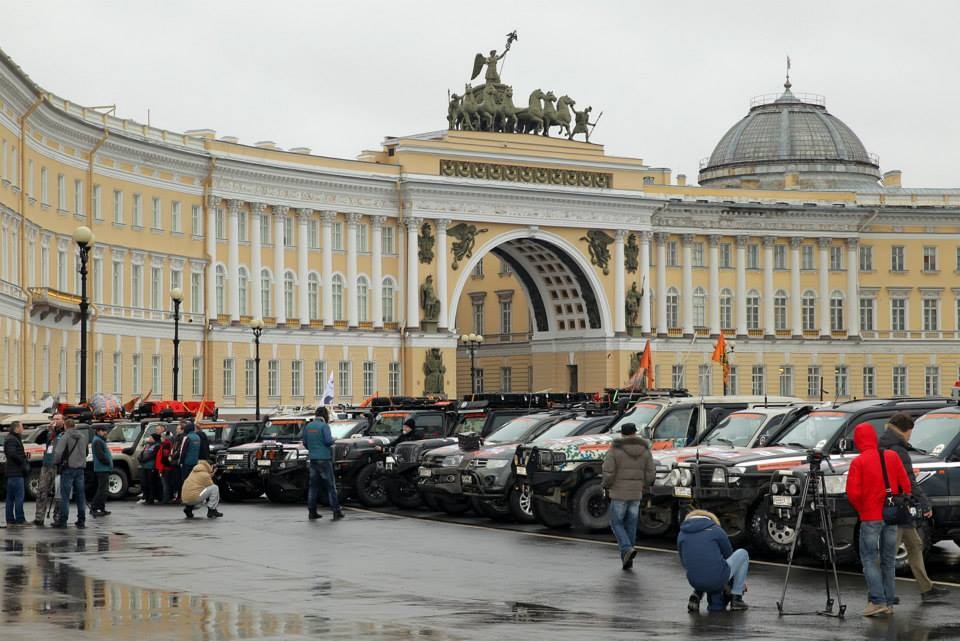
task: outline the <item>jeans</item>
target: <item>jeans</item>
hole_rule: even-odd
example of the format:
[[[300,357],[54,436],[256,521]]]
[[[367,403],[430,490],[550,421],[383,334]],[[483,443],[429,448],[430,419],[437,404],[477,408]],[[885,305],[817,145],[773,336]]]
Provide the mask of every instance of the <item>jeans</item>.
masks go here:
[[[205,506],[210,510],[216,510],[220,502],[220,495],[219,488],[215,483],[203,489],[200,493],[198,502],[190,505],[190,507],[196,507],[201,505]]]
[[[923,543],[916,526],[899,526],[897,532],[897,543],[898,549],[901,542],[905,545],[908,557],[908,562],[919,589],[921,593],[926,592],[933,588],[933,584],[926,571],[923,554]]]
[[[154,489],[154,478],[156,473],[154,469],[149,469],[141,468],[140,473],[140,481],[142,497],[145,504],[149,504],[156,500]]]
[[[55,491],[57,471],[52,465],[41,467],[36,503],[35,521],[41,523],[45,521],[47,512],[51,504],[53,505],[53,522],[59,521],[60,501]]]
[[[744,549],[736,549],[726,561],[730,569],[731,583],[732,581],[731,592],[733,595],[742,596],[749,568],[749,553]]]
[[[20,523],[25,523],[25,518],[23,508],[25,496],[25,479],[22,477],[8,477],[6,480],[6,491],[5,514],[7,524]]]
[[[316,511],[321,485],[325,486],[329,505],[334,513],[340,512],[341,508],[338,497],[332,461],[328,460],[310,460],[309,466],[308,510],[312,513]]]
[[[895,597],[895,561],[897,549],[897,525],[886,525],[883,520],[861,522],[860,529],[859,552],[868,591],[868,598],[871,603],[883,605],[893,605]]]
[[[69,517],[69,505],[72,493],[74,496],[77,508],[77,524],[84,524],[86,515],[86,501],[84,483],[84,468],[65,468],[61,473],[61,488],[59,525],[65,525]]]
[[[608,514],[611,528],[618,542],[621,556],[634,547],[636,539],[638,517],[641,500],[631,500],[611,499]]]
[[[95,472],[96,482],[96,492],[91,503],[91,511],[104,511],[108,494],[109,472]]]

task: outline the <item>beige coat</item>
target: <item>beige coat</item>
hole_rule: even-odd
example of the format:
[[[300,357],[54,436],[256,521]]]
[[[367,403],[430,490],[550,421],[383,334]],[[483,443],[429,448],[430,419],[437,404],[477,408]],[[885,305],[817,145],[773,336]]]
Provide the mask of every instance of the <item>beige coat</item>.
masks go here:
[[[200,502],[200,493],[206,488],[214,484],[212,473],[213,472],[211,464],[207,460],[202,460],[196,464],[184,483],[181,492],[181,503],[184,505],[193,505]]]
[[[614,440],[602,466],[602,486],[608,490],[611,499],[626,500],[640,500],[646,488],[650,487],[655,480],[656,470],[647,440],[637,436],[626,436]]]

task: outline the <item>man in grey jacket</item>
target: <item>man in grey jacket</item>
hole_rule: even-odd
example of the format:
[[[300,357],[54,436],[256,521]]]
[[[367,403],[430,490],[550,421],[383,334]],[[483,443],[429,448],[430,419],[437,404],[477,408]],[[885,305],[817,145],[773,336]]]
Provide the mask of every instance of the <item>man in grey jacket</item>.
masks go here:
[[[651,454],[649,441],[636,435],[636,426],[628,423],[622,426],[620,438],[614,440],[602,466],[602,486],[611,500],[609,508],[609,517],[611,528],[618,541],[623,570],[632,569],[633,560],[637,553],[635,546],[638,516],[644,489],[651,486],[655,479],[655,465]]]
[[[50,526],[56,528],[65,528],[69,515],[69,505],[71,493],[74,495],[78,512],[76,526],[79,530],[85,528],[86,506],[84,482],[88,444],[88,436],[86,431],[77,429],[73,420],[67,420],[65,434],[58,440],[54,453],[54,465],[61,468],[61,505],[59,519]]]

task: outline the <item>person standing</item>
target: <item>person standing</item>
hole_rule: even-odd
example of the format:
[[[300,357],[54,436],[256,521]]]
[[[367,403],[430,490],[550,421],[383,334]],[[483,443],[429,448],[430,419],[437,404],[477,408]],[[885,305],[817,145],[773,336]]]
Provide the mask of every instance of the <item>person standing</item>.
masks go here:
[[[175,492],[176,479],[174,478],[177,474],[176,469],[171,460],[173,446],[172,435],[168,432],[164,432],[161,437],[160,444],[156,454],[155,469],[162,485],[162,503],[172,503],[174,498]]]
[[[655,466],[647,440],[636,435],[636,428],[634,424],[629,423],[622,426],[620,438],[615,439],[602,465],[602,487],[611,499],[608,514],[611,528],[618,542],[623,570],[630,570],[637,552],[635,548],[639,510],[644,490],[652,485],[655,479]]]
[[[76,498],[77,518],[76,525],[79,530],[85,528],[86,502],[84,483],[84,477],[88,444],[88,438],[85,431],[76,429],[76,422],[71,419],[66,421],[64,434],[58,441],[54,451],[54,466],[61,468],[60,503],[60,511],[59,518],[53,523],[52,528],[65,528],[69,515],[69,503],[72,495]]]
[[[111,514],[106,509],[106,502],[108,494],[109,477],[113,471],[113,458],[106,441],[106,436],[110,428],[108,425],[98,424],[95,428],[91,445],[92,447],[93,468],[96,481],[96,492],[92,502],[90,514],[94,517],[105,516]]]
[[[319,407],[315,412],[315,418],[304,427],[303,438],[304,445],[308,451],[309,463],[308,518],[312,520],[322,518],[317,509],[319,494],[323,486],[327,494],[329,505],[333,512],[333,520],[339,520],[344,516],[339,502],[332,462],[332,452],[331,448],[335,442],[328,425],[329,415],[326,407]]]
[[[218,486],[214,482],[212,476],[212,467],[208,460],[202,460],[194,467],[184,481],[181,496],[181,502],[184,506],[183,511],[188,519],[194,518],[193,509],[204,504],[207,508],[207,517],[211,519],[224,516],[217,510],[220,500],[220,494]]]
[[[182,491],[182,485],[186,480],[199,460],[200,444],[200,439],[195,430],[195,426],[193,422],[188,420],[183,424],[183,438],[181,442],[179,457],[179,461],[181,484],[181,493]]]
[[[5,473],[6,487],[6,496],[5,509],[6,523],[8,527],[21,526],[26,525],[23,507],[25,496],[25,484],[30,472],[29,462],[22,443],[23,424],[15,420],[3,444],[3,450],[6,457]]]
[[[141,482],[141,486],[143,497],[143,504],[150,505],[162,500],[162,495],[158,495],[156,491],[157,482],[156,479],[156,459],[157,451],[160,446],[160,435],[155,432],[147,436],[147,441],[142,450],[138,458],[140,464]]]
[[[878,446],[896,453],[899,457],[910,481],[911,494],[919,506],[924,519],[932,518],[932,507],[928,498],[917,482],[909,452],[915,450],[908,444],[913,432],[914,422],[911,416],[905,413],[898,413],[889,420],[878,440]],[[931,602],[949,594],[949,589],[935,586],[926,572],[923,552],[924,545],[915,523],[899,526],[897,530],[897,547],[903,544],[906,549],[911,570],[920,590],[922,602]]]
[[[868,603],[863,613],[866,617],[892,613],[895,602],[895,566],[897,546],[897,525],[887,525],[882,517],[887,494],[884,476],[889,480],[889,486],[893,495],[910,493],[910,480],[899,457],[892,450],[884,450],[882,460],[878,445],[878,438],[873,426],[868,423],[861,423],[854,428],[854,443],[860,453],[853,461],[849,469],[846,490],[847,497],[860,517],[859,553],[868,590]]]
[[[679,557],[687,575],[688,582],[694,590],[688,602],[688,611],[697,613],[703,593],[708,594],[708,611],[715,612],[724,611],[729,597],[731,611],[747,610],[748,606],[743,600],[749,566],[749,553],[744,549],[734,550],[728,536],[713,513],[705,510],[691,510],[682,522],[677,541]]]
[[[53,522],[58,521],[60,503],[54,495],[57,472],[54,463],[54,452],[57,441],[61,438],[64,428],[64,416],[58,413],[53,416],[47,430],[46,443],[41,468],[36,499],[34,525],[41,527],[45,525],[46,515],[52,503],[53,509]]]

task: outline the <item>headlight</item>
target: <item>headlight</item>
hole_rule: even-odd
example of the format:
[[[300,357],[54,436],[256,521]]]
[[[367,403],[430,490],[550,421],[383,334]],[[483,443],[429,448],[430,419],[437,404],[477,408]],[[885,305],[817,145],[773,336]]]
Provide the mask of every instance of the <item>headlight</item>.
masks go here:
[[[674,468],[667,474],[663,482],[664,485],[669,486],[675,486],[679,485],[680,477],[680,470],[675,468]]]
[[[455,454],[453,455],[449,455],[443,458],[440,466],[447,467],[455,467],[459,465],[463,460],[463,454]]]
[[[4,453],[0,452],[0,462],[6,463],[6,457]]]
[[[847,478],[847,473],[840,475],[825,475],[824,478],[825,491],[827,495],[839,495],[845,493]]]
[[[714,484],[721,484],[725,482],[726,476],[724,468],[719,467],[714,470],[710,481]]]
[[[693,475],[691,470],[687,468],[679,469],[680,479],[680,486],[691,486],[693,482]]]
[[[727,472],[728,479],[730,483],[738,483],[741,477],[745,472],[745,468],[735,466],[728,469]]]
[[[500,468],[506,466],[510,464],[510,460],[506,459],[488,459],[486,465],[486,469],[493,469]]]

